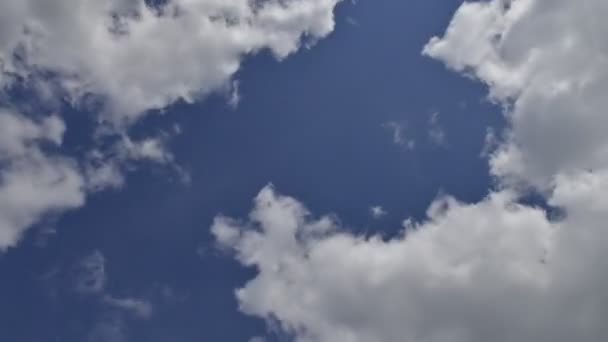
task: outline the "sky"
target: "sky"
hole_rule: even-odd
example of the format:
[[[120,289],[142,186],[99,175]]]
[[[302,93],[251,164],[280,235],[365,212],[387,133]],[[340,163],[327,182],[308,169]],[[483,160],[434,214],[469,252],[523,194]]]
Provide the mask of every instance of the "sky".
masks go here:
[[[0,3],[0,342],[284,342],[533,342],[600,341],[608,335],[604,320],[608,312],[606,253],[608,208],[608,137],[605,133],[608,45],[604,38],[607,4],[600,0],[499,0],[477,1],[445,0],[229,0],[27,0]]]

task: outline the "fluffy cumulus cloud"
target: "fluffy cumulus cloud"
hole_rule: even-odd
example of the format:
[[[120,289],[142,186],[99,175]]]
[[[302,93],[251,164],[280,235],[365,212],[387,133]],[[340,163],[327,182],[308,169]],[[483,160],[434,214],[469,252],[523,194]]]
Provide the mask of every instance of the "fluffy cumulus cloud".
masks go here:
[[[603,37],[608,3],[600,0],[583,1],[497,0],[464,2],[454,16],[444,36],[431,39],[422,52],[443,62],[451,69],[487,83],[491,98],[503,107],[511,126],[494,144],[489,156],[492,173],[501,185],[478,203],[466,204],[449,197],[437,199],[428,210],[427,219],[417,223],[407,219],[401,235],[387,240],[379,236],[356,236],[330,217],[315,217],[297,200],[277,194],[271,186],[260,191],[248,220],[217,217],[211,229],[221,246],[234,252],[241,264],[256,268],[257,275],[236,292],[242,312],[266,319],[302,342],[430,342],[601,341],[608,335],[604,319],[608,313],[606,252],[608,209],[608,136],[604,133],[607,83],[608,44]],[[529,186],[541,191],[552,210],[520,203],[521,197]]]
[[[608,123],[604,112],[608,101],[605,94],[608,89],[608,42],[603,38],[608,26],[602,18],[608,11],[608,3],[601,0],[578,2],[564,0],[550,1],[528,0],[496,0],[492,1],[467,2],[457,11],[444,37],[433,38],[424,49],[425,54],[440,60],[453,70],[466,73],[488,84],[491,98],[504,104],[513,129],[505,135],[506,143],[492,156],[491,163],[494,173],[503,177],[515,178],[545,189],[551,186],[557,175],[576,172],[582,169],[593,170],[608,167],[608,137],[603,129]]]
[[[82,205],[87,192],[122,186],[131,162],[144,160],[171,165],[174,158],[165,146],[170,134],[133,141],[126,133],[129,126],[153,109],[162,109],[179,100],[190,102],[214,92],[226,92],[230,105],[238,105],[238,82],[232,79],[245,56],[267,49],[279,59],[285,58],[305,44],[311,44],[329,34],[334,28],[333,10],[340,0],[98,0],[24,0],[0,2],[0,97],[4,102],[0,103],[0,252],[17,243],[25,230],[47,214]],[[104,123],[96,128],[99,137],[82,161],[60,156],[58,149],[66,126],[58,115],[34,120],[32,113],[16,113],[1,108],[15,108],[9,95],[14,86],[30,88],[43,104],[56,104],[63,100],[74,106],[90,109],[98,115],[95,120]],[[175,165],[182,179],[187,179],[187,175]]]
[[[249,220],[245,222],[222,217],[216,218],[212,230],[221,245],[235,250],[239,261],[258,270],[257,276],[236,292],[243,313],[278,321],[283,330],[295,335],[297,341],[400,342],[405,341],[462,342],[493,341],[502,342],[525,341],[599,341],[608,334],[603,318],[608,314],[608,299],[604,287],[608,279],[608,270],[604,267],[608,234],[602,223],[606,218],[607,202],[596,202],[608,189],[606,179],[587,174],[583,183],[580,179],[566,180],[551,200],[570,209],[566,219],[553,222],[544,210],[519,204],[515,195],[508,191],[496,192],[478,204],[462,204],[451,198],[440,198],[429,208],[427,220],[421,223],[409,223],[401,237],[385,240],[378,236],[367,237],[355,236],[332,220],[331,216],[314,218],[302,204],[291,198],[278,195],[269,186],[259,194]]]
[[[33,78],[52,75],[73,101],[80,102],[93,96],[104,104],[106,119],[116,123],[131,122],[147,110],[163,108],[176,100],[191,101],[212,92],[230,88],[230,79],[239,68],[243,56],[268,48],[279,60],[296,51],[303,42],[312,42],[329,34],[334,28],[333,9],[340,0],[266,0],[262,1],[240,0],[177,0],[161,1],[127,0],[96,1],[64,0],[56,1],[26,0],[0,3],[0,53],[1,83],[8,84],[17,77]]]
[[[35,121],[15,112],[0,109],[0,252],[17,244],[26,229],[48,213],[81,206],[84,200],[83,186],[84,182],[75,162],[49,151],[61,144],[65,127],[63,121],[56,116],[49,116]]]

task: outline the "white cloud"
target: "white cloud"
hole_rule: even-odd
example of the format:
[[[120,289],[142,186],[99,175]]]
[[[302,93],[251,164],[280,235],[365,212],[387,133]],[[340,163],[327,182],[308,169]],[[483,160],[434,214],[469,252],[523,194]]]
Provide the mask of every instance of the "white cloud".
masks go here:
[[[373,206],[371,207],[370,208],[370,214],[371,214],[373,218],[378,219],[383,217],[387,215],[387,213],[385,209],[381,206]]]
[[[445,131],[440,123],[440,119],[439,112],[435,111],[431,114],[428,124],[429,126],[429,131],[428,133],[429,139],[433,144],[437,146],[441,146],[445,145],[446,141],[446,135]]]
[[[68,100],[75,106],[94,104],[91,108],[99,108],[97,132],[121,135],[121,139],[105,151],[99,146],[107,146],[107,140],[92,147],[85,160],[74,161],[38,147],[41,140],[59,146],[66,126],[57,115],[38,122],[4,110],[0,114],[0,178],[0,252],[17,243],[25,230],[49,213],[82,206],[87,192],[121,187],[132,161],[146,160],[173,166],[183,181],[189,180],[188,174],[178,166],[173,165],[173,157],[166,147],[167,137],[147,137],[135,142],[125,134],[127,126],[135,122],[151,109],[162,109],[177,101],[191,102],[214,92],[228,92],[228,103],[236,107],[240,99],[238,83],[233,77],[245,57],[267,49],[280,60],[297,51],[304,43],[308,46],[331,33],[334,27],[333,11],[339,0],[170,0],[162,5],[150,6],[143,0],[56,0],[0,1],[0,92],[9,89],[21,78],[44,105]]]
[[[136,141],[123,134],[109,151],[93,150],[88,155],[87,160],[79,162],[75,160],[61,155],[60,149],[66,127],[63,121],[56,115],[45,116],[35,119],[13,111],[0,108],[0,252],[17,245],[26,230],[48,215],[79,207],[84,204],[87,192],[123,186],[126,169],[132,161],[149,161],[161,164],[173,164],[173,155],[167,150],[166,143],[171,135],[165,134]],[[178,166],[174,166],[177,172],[183,172]]]
[[[107,288],[107,284],[106,259],[100,251],[96,250],[80,260],[75,269],[74,280],[74,290],[80,294],[95,297],[108,308],[117,309],[131,314],[138,318],[145,319],[150,317],[153,313],[153,307],[152,303],[144,299],[128,297],[117,297],[108,293]]]
[[[176,172],[180,173],[184,172],[180,167],[174,164],[174,155],[169,151],[168,142],[174,134],[162,132],[160,135],[144,138],[136,142],[126,134],[119,134],[116,138],[115,142],[105,149],[94,149],[88,152],[87,156],[84,163],[84,173],[86,182],[87,190],[94,192],[111,188],[119,188],[124,185],[126,173],[132,168],[131,163],[145,161],[155,163],[159,165],[169,165],[174,167]],[[109,137],[102,135],[101,140]],[[175,134],[179,133],[179,130],[175,130]]]
[[[168,150],[165,145],[165,140],[161,137],[154,138],[150,137],[144,139],[140,141],[135,142],[125,135],[122,139],[122,143],[116,146],[122,150],[118,152],[127,156],[125,158],[136,160],[148,160],[160,163],[170,163],[173,159],[173,155]]]
[[[61,144],[65,125],[57,116],[51,116],[35,121],[8,110],[0,109],[0,252],[17,244],[28,227],[37,222],[47,214],[81,206],[84,201],[83,180],[74,161],[43,150],[41,146],[45,144],[57,146]]]
[[[608,3],[602,0],[590,0],[582,2],[561,0],[555,1],[521,0],[511,1],[466,2],[458,9],[444,37],[433,38],[425,48],[423,53],[442,61],[453,70],[465,72],[489,85],[491,97],[507,106],[506,114],[512,126],[508,140],[491,158],[493,174],[524,181],[545,189],[550,187],[555,177],[560,174],[608,167],[608,137],[604,129],[608,123],[604,111],[608,103],[608,98],[604,95],[608,89],[608,44],[603,36],[608,26],[602,18],[608,11]]]
[[[233,249],[240,263],[257,268],[258,274],[236,293],[242,312],[276,322],[300,342],[422,342],[601,341],[608,335],[604,319],[608,314],[608,297],[605,293],[608,232],[605,227],[608,216],[608,135],[604,134],[608,81],[608,44],[603,36],[608,3],[600,0],[583,1],[497,0],[462,3],[444,36],[431,39],[423,53],[442,61],[450,68],[487,83],[491,98],[503,107],[511,127],[497,142],[495,135],[489,136],[491,172],[502,184],[485,199],[475,204],[462,204],[448,197],[435,201],[428,210],[428,219],[417,223],[407,219],[401,236],[387,240],[379,236],[357,236],[327,217],[316,219],[296,199],[277,195],[271,187],[262,190],[247,221],[216,217],[212,230],[221,246]],[[549,205],[557,209],[548,210],[520,203],[521,183],[541,189]]]
[[[106,258],[100,250],[95,250],[80,259],[72,268],[65,269],[57,267],[46,273],[43,277],[46,283],[45,289],[49,290],[51,295],[55,297],[61,294],[71,296],[75,293],[87,299],[88,305],[95,309],[93,313],[97,316],[92,323],[91,329],[82,341],[99,342],[120,342],[128,340],[128,323],[135,319],[142,320],[149,319],[154,313],[153,303],[145,299],[132,297],[118,297],[109,293],[109,281]],[[60,280],[67,279],[67,284]]]
[[[76,267],[75,282],[75,290],[80,293],[89,295],[92,294],[102,294],[105,290],[107,278],[105,267],[105,258],[101,252],[96,250],[82,259]]]
[[[117,189],[122,187],[125,182],[125,172],[123,169],[124,160],[107,156],[99,150],[94,150],[89,153],[89,157],[84,168],[84,173],[86,177],[86,185],[88,190],[93,192],[108,189]]]
[[[126,311],[131,313],[140,318],[150,318],[153,312],[153,307],[151,303],[147,301],[141,299],[133,298],[116,298],[106,294],[103,298],[104,303],[112,307]]]
[[[608,178],[587,174],[564,181],[551,199],[552,203],[569,208],[567,219],[557,222],[548,221],[545,210],[518,204],[514,193],[507,191],[496,192],[477,204],[462,204],[451,198],[438,199],[429,209],[427,221],[411,225],[402,236],[387,241],[378,236],[364,237],[351,234],[328,216],[316,219],[296,200],[276,194],[272,188],[265,188],[257,197],[248,222],[242,222],[222,217],[216,218],[212,230],[222,246],[234,249],[241,263],[258,268],[258,275],[237,292],[241,311],[270,320],[278,319],[283,329],[296,334],[298,341],[398,342],[403,341],[471,342],[484,341],[598,341],[608,334],[603,319],[608,313],[608,299],[603,285],[608,281],[608,272],[603,265],[608,253],[604,247],[608,239],[608,232],[603,228],[608,205],[596,200],[608,191]]]
[[[354,18],[349,16],[345,18],[345,21],[352,26],[358,26],[360,25],[358,21]]]
[[[406,135],[406,125],[395,121],[389,121],[381,125],[383,128],[388,130],[391,134],[392,142],[397,145],[402,146],[409,150],[413,150],[415,146],[415,140],[407,136]]]
[[[481,157],[486,157],[490,156],[492,152],[496,151],[496,150],[500,145],[500,139],[497,137],[495,132],[493,128],[489,127],[487,129],[486,127],[486,132],[484,140],[484,144],[480,154]]]
[[[240,89],[240,85],[239,81],[233,81],[230,85],[230,86],[228,90],[228,103],[233,109],[237,108],[240,103],[241,99]]]
[[[49,71],[56,74],[60,83],[73,101],[78,102],[93,94],[106,102],[106,118],[116,123],[124,123],[135,119],[148,109],[163,108],[177,100],[191,101],[224,88],[238,69],[243,56],[268,48],[277,58],[282,59],[299,49],[302,39],[312,41],[326,37],[334,28],[333,9],[340,0],[273,0],[261,1],[239,0],[222,1],[214,0],[171,0],[165,5],[154,7],[147,6],[143,0],[82,1],[78,0],[62,0],[50,2],[45,0],[25,0],[16,2],[1,2],[0,8],[0,67],[5,85],[10,84],[12,74],[37,78],[37,71]]]

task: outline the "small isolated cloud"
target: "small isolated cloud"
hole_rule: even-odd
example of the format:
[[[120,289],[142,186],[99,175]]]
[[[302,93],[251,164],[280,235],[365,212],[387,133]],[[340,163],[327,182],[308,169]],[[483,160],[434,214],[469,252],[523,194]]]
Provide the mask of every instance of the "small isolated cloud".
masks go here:
[[[374,206],[370,207],[370,213],[373,218],[378,219],[379,219],[387,215],[387,213],[383,207],[381,206]]]
[[[56,236],[57,235],[57,231],[55,227],[47,225],[40,227],[37,231],[35,236],[34,243],[37,246],[42,248],[47,246],[50,240]]]
[[[112,138],[115,142],[104,149],[96,148],[88,152],[85,158],[83,172],[86,183],[86,189],[91,192],[120,188],[124,185],[126,175],[130,170],[134,169],[133,164],[139,162],[146,162],[173,167],[175,173],[180,177],[186,173],[183,169],[174,163],[174,156],[170,151],[168,145],[170,139],[181,132],[178,126],[170,132],[162,132],[154,136],[149,136],[139,140],[134,140],[126,134],[113,134],[101,131],[99,140]]]
[[[96,297],[103,306],[108,309],[114,309],[131,314],[135,317],[142,319],[149,318],[153,312],[153,308],[152,303],[144,299],[127,297],[117,297],[110,294],[106,288],[107,283],[106,260],[103,254],[100,251],[96,250],[86,256],[76,265],[73,277],[74,281],[74,290],[81,295]]]
[[[105,290],[106,283],[107,279],[105,267],[105,258],[100,251],[96,250],[82,259],[76,267],[74,276],[75,282],[74,287],[77,292],[82,294],[89,295],[102,294]]]
[[[155,307],[151,299],[129,296],[117,296],[108,291],[108,273],[106,267],[106,259],[101,251],[96,250],[83,257],[67,274],[62,268],[54,268],[41,278],[53,299],[59,299],[64,296],[71,296],[75,293],[87,299],[86,303],[95,307],[98,316],[85,340],[92,342],[127,342],[128,322],[135,320],[148,320],[154,315]],[[167,304],[184,299],[167,286],[157,288],[146,296]],[[62,280],[67,280],[72,285],[67,287],[67,292],[62,285]]]
[[[109,295],[103,295],[103,302],[108,305],[114,308],[122,310],[130,313],[139,318],[145,319],[151,317],[153,312],[153,307],[151,303],[145,300],[134,298],[119,298],[113,297]]]
[[[173,304],[185,302],[189,297],[188,293],[183,293],[176,290],[170,286],[166,285],[161,285],[157,287],[158,291],[158,296],[163,303],[168,304]]]
[[[445,131],[440,123],[440,113],[436,111],[431,113],[428,123],[429,129],[428,136],[431,143],[437,146],[444,146],[446,143],[446,135]]]
[[[397,145],[401,146],[409,150],[413,150],[415,147],[415,143],[414,139],[407,136],[406,131],[407,125],[394,121],[388,121],[381,126],[388,131],[391,135],[393,143]]]
[[[359,26],[359,22],[354,18],[350,16],[347,16],[345,19],[346,22],[352,26]]]

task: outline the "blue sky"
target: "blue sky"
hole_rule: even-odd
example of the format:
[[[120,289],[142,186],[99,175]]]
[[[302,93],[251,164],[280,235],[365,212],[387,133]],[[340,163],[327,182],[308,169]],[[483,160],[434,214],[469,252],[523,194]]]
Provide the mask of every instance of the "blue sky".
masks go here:
[[[310,36],[282,56],[292,38],[223,49],[224,37],[202,46],[200,56],[185,48],[197,37],[177,33],[183,42],[172,50],[162,34],[146,41],[155,49],[133,54],[135,63],[108,76],[85,50],[73,70],[51,58],[62,58],[34,36],[32,50],[9,49],[0,36],[0,63],[4,75],[1,108],[36,124],[13,138],[34,152],[14,152],[0,143],[5,180],[20,160],[33,160],[34,170],[43,169],[39,154],[53,156],[52,162],[67,159],[82,177],[75,199],[38,209],[18,227],[20,237],[4,243],[0,234],[0,340],[13,342],[312,341],[457,341],[543,341],[553,339],[518,321],[520,306],[509,307],[508,298],[557,298],[538,307],[567,305],[564,297],[597,300],[598,306],[575,306],[572,314],[606,312],[605,297],[593,284],[603,284],[605,272],[577,275],[586,282],[560,288],[577,274],[570,269],[538,270],[538,258],[550,258],[601,267],[601,246],[569,236],[546,237],[559,227],[584,226],[601,241],[602,199],[584,187],[603,187],[603,137],[592,128],[601,124],[596,97],[605,81],[603,74],[562,99],[535,89],[577,83],[579,74],[593,74],[595,64],[560,65],[565,60],[585,59],[570,50],[552,50],[554,35],[526,35],[533,17],[570,24],[567,4],[546,8],[532,0],[474,2],[417,0],[340,2],[311,0],[335,25],[316,24],[320,14],[310,16],[311,27],[292,29]],[[137,2],[116,1],[116,18],[124,19],[129,47],[138,46],[136,22],[156,10],[161,19],[172,5],[128,7]],[[605,332],[591,319],[566,331],[578,341],[594,341]],[[408,322],[402,327],[377,326],[384,309]],[[55,126],[42,122],[56,114],[65,125],[61,144],[52,144]],[[35,188],[11,194],[32,203],[51,196]],[[55,27],[42,13],[53,11],[31,0],[32,20]],[[328,282],[322,267],[314,262],[316,253],[330,255],[326,267],[342,277]],[[280,34],[301,24],[287,21],[260,31],[258,35]],[[518,57],[534,47],[547,55],[545,65]],[[580,107],[583,119],[570,146],[562,137],[581,122],[570,119]],[[292,219],[297,223],[289,249],[275,225],[290,232]],[[574,214],[556,220],[541,202]],[[572,318],[564,313],[537,323],[557,325]],[[379,282],[377,286],[358,285],[357,271]],[[328,308],[299,301],[308,295],[326,300]],[[348,248],[329,253],[328,247],[343,237]],[[105,164],[117,172],[95,184]],[[463,320],[447,318],[436,312],[463,311]],[[469,282],[460,283],[459,265],[467,265]],[[601,207],[589,215],[584,199],[590,198]],[[516,333],[502,331],[493,324],[509,321]],[[0,198],[10,223],[13,203]],[[189,66],[204,74],[189,84]],[[19,25],[0,15],[0,28]],[[545,297],[537,293],[545,271],[546,279]],[[401,299],[389,310],[388,292]],[[551,241],[582,241],[576,248]],[[400,256],[391,255],[393,245],[404,245]],[[427,292],[423,284],[447,284]],[[414,318],[402,307],[410,307],[423,318]],[[137,73],[147,67],[147,52],[154,70]],[[484,53],[503,37],[495,53]],[[580,249],[590,251],[587,259],[579,260]],[[195,8],[176,0],[184,12]],[[572,40],[580,52],[587,42]],[[361,267],[353,271],[341,258]],[[330,228],[310,228],[331,221]],[[233,70],[222,58],[240,65]],[[328,290],[336,286],[345,298]],[[588,5],[604,9],[598,0]],[[601,177],[583,170],[600,170]],[[108,53],[109,61],[123,55]],[[63,191],[48,184],[52,193]]]
[[[280,62],[263,52],[247,59],[237,77],[242,98],[236,110],[227,105],[224,97],[217,96],[192,104],[171,105],[161,117],[152,117],[134,130],[152,130],[178,123],[183,131],[169,143],[178,163],[188,169],[193,181],[180,185],[172,171],[162,167],[141,167],[129,175],[126,187],[93,195],[85,207],[64,214],[30,232],[26,241],[0,259],[3,274],[12,281],[0,285],[6,296],[1,307],[13,341],[34,341],[56,335],[58,340],[79,340],[104,313],[103,309],[67,291],[54,303],[40,277],[56,268],[67,269],[93,251],[100,251],[106,257],[109,287],[114,293],[130,296],[158,297],[159,288],[168,288],[187,299],[179,303],[160,303],[156,316],[128,327],[133,341],[245,341],[251,336],[266,334],[263,322],[240,315],[232,291],[249,277],[251,273],[214,249],[214,241],[208,229],[215,214],[246,215],[255,194],[268,183],[306,202],[316,212],[337,214],[352,230],[393,235],[400,229],[402,220],[409,216],[422,217],[430,201],[443,190],[470,202],[485,196],[489,182],[486,163],[480,156],[487,127],[500,127],[500,111],[484,101],[484,89],[478,84],[448,72],[443,65],[421,55],[421,48],[431,36],[442,31],[459,2],[416,1],[408,3],[387,0],[382,6],[364,0],[356,5],[345,3],[336,8],[336,31],[313,47]],[[438,112],[446,138],[445,146],[437,146],[427,138],[428,126],[432,112]],[[407,138],[417,141],[413,150],[395,143],[388,121],[403,125]],[[44,226],[57,228],[43,248],[36,245]],[[370,215],[369,207],[381,205],[388,214],[377,221]],[[74,133],[74,146],[83,140]],[[67,287],[64,279],[54,286]]]

